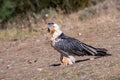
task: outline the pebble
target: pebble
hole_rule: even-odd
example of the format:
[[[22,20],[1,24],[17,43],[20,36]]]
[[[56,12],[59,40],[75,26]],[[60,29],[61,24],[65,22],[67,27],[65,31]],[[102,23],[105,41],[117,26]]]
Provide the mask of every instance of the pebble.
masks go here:
[[[8,64],[10,65],[7,65],[7,69],[11,69],[12,68],[12,64]]]
[[[78,33],[79,36],[83,35],[81,34],[83,33]]]
[[[37,71],[42,71],[44,69],[40,68],[37,68]]]

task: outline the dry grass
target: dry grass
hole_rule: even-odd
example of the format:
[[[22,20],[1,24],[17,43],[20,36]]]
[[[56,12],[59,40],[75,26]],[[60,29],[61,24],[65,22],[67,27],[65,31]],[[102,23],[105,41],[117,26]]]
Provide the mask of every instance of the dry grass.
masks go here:
[[[19,30],[20,31],[13,29],[9,29],[11,30],[1,30],[0,35],[0,40],[3,41],[10,41],[8,40],[12,41],[23,40],[27,38],[29,38],[36,34],[37,32],[37,34],[41,32],[31,31],[27,30],[29,29]]]
[[[112,55],[107,57],[98,58],[94,60],[88,60],[93,56],[76,57],[77,60],[81,60],[81,61],[73,65],[67,66],[68,67],[62,66],[50,66],[53,64],[59,64],[59,53],[53,49],[50,45],[49,39],[49,35],[46,30],[47,26],[43,21],[39,22],[39,21],[35,24],[34,22],[32,26],[37,26],[38,31],[43,31],[41,32],[37,32],[33,35],[32,36],[22,40],[12,41],[0,41],[0,79],[7,80],[119,80],[120,72],[120,65],[119,61],[120,57],[119,53],[120,49],[120,21],[119,12],[117,8],[116,7],[116,1],[118,0],[107,0],[102,4],[100,4],[94,7],[98,10],[96,14],[96,15],[84,20],[83,21],[79,20],[80,12],[78,12],[68,15],[60,15],[54,18],[50,18],[46,21],[51,22],[55,22],[61,25],[64,32],[64,33],[68,35],[76,38],[88,44],[98,47],[103,47],[108,49],[109,53],[113,54]],[[103,4],[108,6],[108,7],[107,11],[105,11],[101,8]],[[27,33],[24,33],[20,35],[23,35]]]

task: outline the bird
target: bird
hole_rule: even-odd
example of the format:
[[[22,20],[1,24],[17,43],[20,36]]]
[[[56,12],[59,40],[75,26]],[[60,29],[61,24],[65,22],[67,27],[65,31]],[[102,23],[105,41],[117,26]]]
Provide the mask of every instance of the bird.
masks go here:
[[[60,53],[60,59],[61,65],[66,65],[64,66],[70,65],[75,63],[75,57],[74,57],[75,55],[78,56],[92,55],[93,56],[104,56],[108,55],[108,50],[104,48],[96,48],[87,44],[84,43],[79,40],[72,37],[70,37],[64,34],[61,29],[59,25],[53,22],[49,22],[51,23],[48,23],[48,31],[50,34],[50,36],[51,46],[55,49]]]

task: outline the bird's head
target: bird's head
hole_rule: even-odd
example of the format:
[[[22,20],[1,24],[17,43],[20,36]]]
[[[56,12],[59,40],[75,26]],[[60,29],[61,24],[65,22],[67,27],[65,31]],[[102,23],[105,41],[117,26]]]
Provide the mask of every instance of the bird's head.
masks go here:
[[[62,32],[60,28],[60,26],[55,23],[48,23],[49,27],[48,28],[48,32],[53,36],[54,36],[58,37]]]

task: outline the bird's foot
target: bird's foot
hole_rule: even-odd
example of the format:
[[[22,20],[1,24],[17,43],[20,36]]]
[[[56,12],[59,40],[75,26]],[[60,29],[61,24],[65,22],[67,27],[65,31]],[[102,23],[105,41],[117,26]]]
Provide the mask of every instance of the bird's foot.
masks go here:
[[[69,65],[73,64],[71,60],[67,57],[63,57],[61,64],[62,65],[66,66]]]

